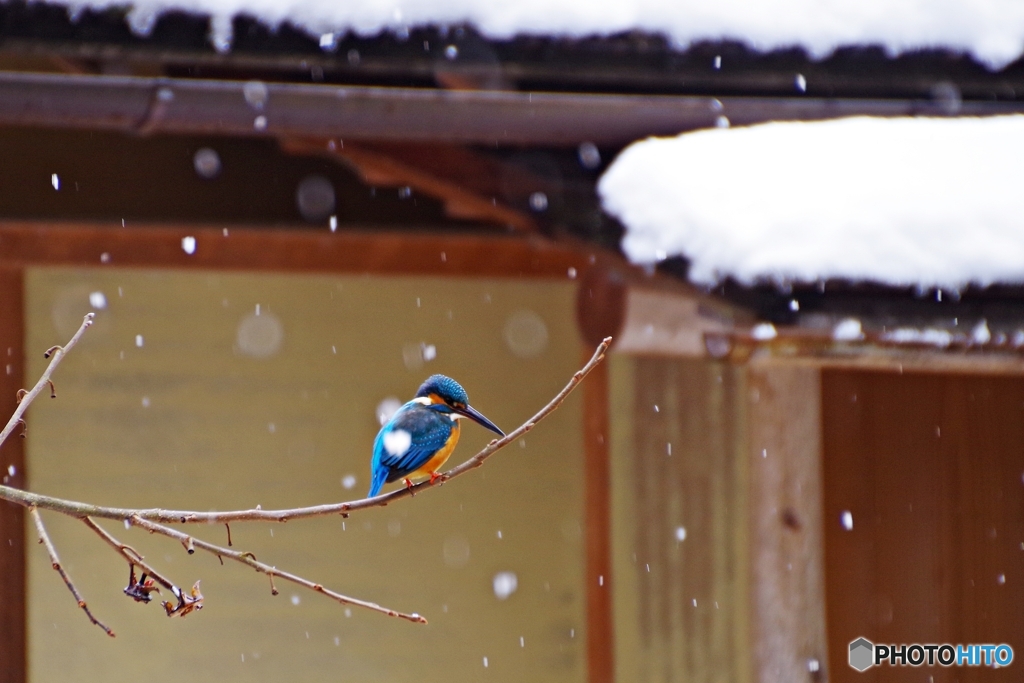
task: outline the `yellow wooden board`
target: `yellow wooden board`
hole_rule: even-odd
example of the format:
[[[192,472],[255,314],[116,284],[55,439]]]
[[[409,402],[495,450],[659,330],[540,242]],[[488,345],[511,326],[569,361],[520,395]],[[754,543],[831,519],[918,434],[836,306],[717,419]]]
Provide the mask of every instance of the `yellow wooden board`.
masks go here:
[[[37,492],[110,505],[208,509],[279,508],[358,498],[365,495],[377,407],[387,397],[409,400],[424,377],[441,371],[463,382],[473,405],[505,429],[514,428],[546,402],[577,368],[581,353],[573,315],[574,283],[496,280],[145,271],[106,268],[29,270],[26,287],[28,378],[42,371],[44,349],[66,340],[88,310],[97,310],[96,324],[56,372],[57,400],[39,399],[28,414],[28,479]],[[168,619],[158,604],[137,605],[121,593],[128,579],[127,566],[82,524],[44,513],[61,558],[95,613],[118,633],[114,640],[87,622],[29,532],[30,681],[192,681],[581,681],[585,675],[580,396],[575,396],[523,441],[496,455],[484,468],[410,500],[342,518],[231,526],[235,547],[339,591],[428,617],[427,627],[340,605],[278,579],[279,595],[272,598],[266,576],[205,554],[187,555],[179,544],[110,522],[104,526],[183,586],[201,578],[206,607],[185,619]],[[468,423],[451,463],[462,461],[489,440],[489,432]],[[518,589],[504,601],[496,597],[492,580],[500,572],[514,572]],[[190,529],[211,542],[226,543],[223,526]]]
[[[745,369],[718,361],[614,354],[610,362],[612,481],[612,551],[613,555],[616,681],[643,683],[697,682],[702,683],[741,683],[755,679],[750,666],[748,546],[746,499]]]

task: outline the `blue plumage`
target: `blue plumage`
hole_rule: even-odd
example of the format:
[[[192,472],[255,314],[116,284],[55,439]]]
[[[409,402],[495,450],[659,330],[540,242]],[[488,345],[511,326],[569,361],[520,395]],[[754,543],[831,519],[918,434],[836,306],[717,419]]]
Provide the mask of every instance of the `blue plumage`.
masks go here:
[[[424,466],[434,454],[446,444],[457,424],[450,418],[450,414],[415,402],[410,402],[401,407],[380,432],[375,441],[374,448],[373,469],[384,468],[388,471],[385,481],[389,483],[402,478]],[[405,438],[393,436],[402,431],[409,434],[408,447],[402,451]],[[387,442],[390,435],[394,447],[389,450]]]
[[[457,442],[460,430],[457,418],[466,417],[503,436],[503,432],[489,420],[470,406],[466,392],[457,382],[443,375],[434,375],[422,384],[414,399],[403,405],[382,428],[375,439],[371,464],[371,483],[368,496],[372,497],[378,494],[384,484],[404,478],[409,486],[409,477],[429,475],[433,481],[439,468],[444,464]]]
[[[467,393],[459,383],[449,377],[439,374],[435,374],[427,379],[420,387],[417,392],[416,397],[419,398],[428,397],[432,394],[439,396],[446,403],[450,405],[458,405],[456,404],[468,405],[469,401]]]

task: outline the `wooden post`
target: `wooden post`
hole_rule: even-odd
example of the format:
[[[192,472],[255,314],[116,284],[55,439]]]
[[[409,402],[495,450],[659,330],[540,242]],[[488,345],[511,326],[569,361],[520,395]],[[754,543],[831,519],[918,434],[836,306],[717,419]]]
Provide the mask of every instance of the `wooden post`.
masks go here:
[[[26,663],[25,547],[23,507],[0,501],[0,683],[23,683],[27,678]],[[16,392],[23,387],[23,349],[24,327],[23,294],[23,270],[0,268],[0,415],[10,416],[16,408]],[[0,448],[0,474],[7,485],[25,488],[24,440],[18,436],[20,429]]]
[[[762,683],[824,681],[827,675],[827,651],[823,559],[820,370],[769,360],[750,364],[748,372],[748,428],[751,607],[751,634],[754,680]]]
[[[596,367],[583,385],[584,403],[585,487],[584,491],[586,555],[585,571],[587,610],[587,658],[589,683],[611,683],[614,679],[612,598],[610,537],[611,533],[608,393],[609,376],[607,362]],[[589,357],[590,350],[585,350],[585,355]]]

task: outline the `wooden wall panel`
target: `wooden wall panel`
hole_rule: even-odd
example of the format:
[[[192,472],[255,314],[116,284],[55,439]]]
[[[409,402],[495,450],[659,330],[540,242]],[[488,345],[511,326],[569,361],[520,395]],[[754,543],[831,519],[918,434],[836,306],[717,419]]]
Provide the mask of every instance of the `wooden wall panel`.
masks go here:
[[[749,681],[747,639],[745,473],[742,430],[742,370],[724,363],[693,360],[612,356],[613,514],[613,553],[618,681]]]
[[[1009,643],[1017,653],[1024,652],[1024,463],[1024,379],[1008,377],[841,371],[823,372],[823,396],[826,570],[832,682],[871,683],[909,680],[907,669],[883,667],[857,673],[847,665],[847,643],[861,635],[876,643]],[[912,672],[919,680],[973,682],[1020,681],[1019,662],[1006,669],[926,667]],[[846,529],[839,521],[845,511],[852,515],[852,529]]]
[[[40,399],[29,410],[28,458],[33,489],[47,494],[115,505],[202,509],[281,508],[358,497],[365,492],[378,403],[386,397],[408,398],[428,374],[440,372],[459,378],[477,407],[506,430],[524,421],[550,398],[579,367],[580,345],[573,317],[573,284],[487,280],[52,268],[29,269],[26,281],[27,377],[39,376],[44,348],[68,337],[90,306],[90,292],[105,292],[106,308],[55,376],[58,400]],[[28,545],[30,680],[118,683],[302,681],[584,683],[586,672],[583,386],[546,420],[475,473],[408,500],[344,519],[336,517],[281,525],[231,524],[235,547],[343,592],[425,615],[431,622],[423,627],[340,605],[281,581],[275,598],[265,577],[200,552],[189,556],[179,544],[116,524],[105,526],[182,585],[201,579],[207,608],[184,620],[166,618],[158,604],[140,605],[122,595],[128,569],[101,541],[75,521],[43,514],[62,560],[93,611],[118,634],[111,640],[85,618],[32,537]],[[545,325],[544,347],[525,357],[502,330],[526,309]],[[247,355],[242,330],[254,320],[255,306],[280,334],[280,346],[265,356]],[[465,459],[490,440],[489,431],[467,424],[451,463]],[[494,577],[512,571],[518,587],[506,600],[495,595]],[[428,362],[406,355],[422,341],[436,346],[437,356]],[[226,542],[223,526],[192,531],[215,544]]]
[[[205,271],[206,282],[215,282],[227,270],[315,273],[350,273],[404,276],[423,275],[435,277],[430,287],[438,287],[442,281],[466,283],[466,277],[513,278],[556,288],[587,272],[593,258],[590,248],[561,244],[542,239],[525,239],[487,235],[421,232],[351,231],[334,234],[324,231],[187,225],[129,226],[60,222],[50,223],[0,220],[0,352],[11,351],[10,373],[0,373],[0,399],[7,401],[22,384],[22,268],[34,266],[88,266],[79,275],[83,281],[113,277],[113,273],[125,268],[155,269],[148,277],[160,277],[163,269]],[[0,510],[0,539],[11,541],[0,550],[0,635],[0,682],[25,680],[25,556],[21,510],[16,508],[10,515]],[[593,639],[589,651],[611,665],[609,603],[606,590],[593,592],[591,609],[606,615],[599,631],[585,631]],[[610,580],[607,564],[607,523],[593,527],[592,522],[601,518],[600,511],[587,519],[588,549],[598,561],[589,565],[591,572]],[[14,484],[23,485],[24,464],[21,439],[14,439],[2,450],[4,474],[9,463],[15,466]],[[560,644],[559,666],[573,666],[578,620],[557,631],[570,642]],[[572,538],[566,552],[575,552],[576,537],[565,529],[579,529],[575,521],[561,523],[562,531]],[[182,238],[195,236],[195,253],[184,252]],[[588,389],[590,406],[607,400]],[[602,483],[599,479],[587,492],[599,494]],[[598,452],[604,447],[598,439],[590,440]],[[604,551],[599,540],[602,529],[605,535]],[[602,482],[607,492],[607,474]]]

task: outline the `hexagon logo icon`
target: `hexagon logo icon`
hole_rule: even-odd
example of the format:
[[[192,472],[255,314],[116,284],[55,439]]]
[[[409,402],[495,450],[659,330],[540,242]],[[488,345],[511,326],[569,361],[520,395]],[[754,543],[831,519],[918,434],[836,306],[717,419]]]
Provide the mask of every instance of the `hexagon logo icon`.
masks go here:
[[[873,665],[873,643],[862,637],[850,642],[849,649],[849,665],[861,673]]]

